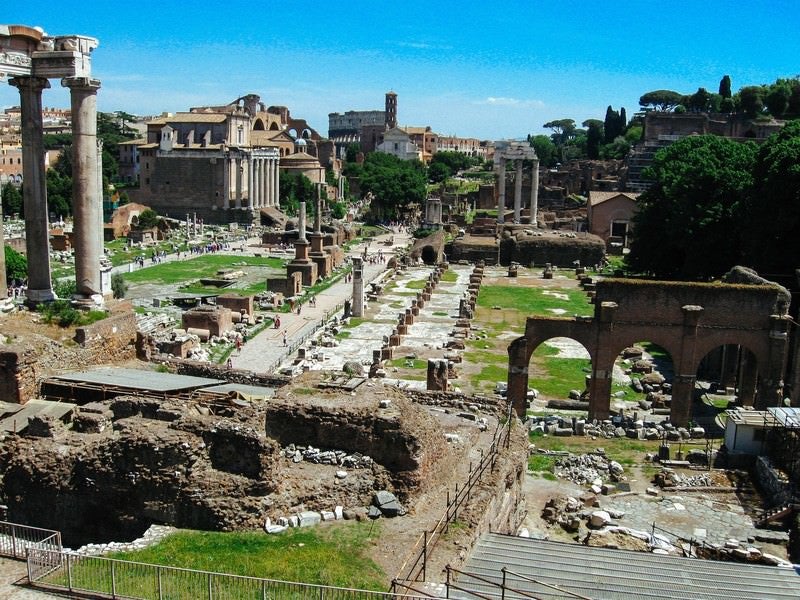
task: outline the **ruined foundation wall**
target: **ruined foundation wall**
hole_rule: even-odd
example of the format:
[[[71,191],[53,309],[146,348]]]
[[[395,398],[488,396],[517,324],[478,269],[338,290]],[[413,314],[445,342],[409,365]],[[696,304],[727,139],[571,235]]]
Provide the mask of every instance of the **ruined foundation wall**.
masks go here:
[[[370,406],[362,404],[353,406],[346,401],[303,401],[296,398],[290,398],[281,401],[271,402],[267,410],[266,421],[267,435],[276,439],[283,445],[294,444],[311,445],[323,448],[344,450],[368,455],[389,471],[399,494],[414,488],[425,488],[435,479],[433,475],[438,461],[449,452],[442,430],[430,415],[404,398],[393,398],[389,408],[379,409],[376,402]]]

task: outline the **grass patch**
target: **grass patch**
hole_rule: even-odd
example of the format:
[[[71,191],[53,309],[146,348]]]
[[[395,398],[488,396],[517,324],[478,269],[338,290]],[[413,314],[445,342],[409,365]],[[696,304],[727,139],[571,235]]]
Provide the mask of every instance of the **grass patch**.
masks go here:
[[[51,302],[39,304],[36,309],[41,315],[44,322],[50,324],[56,324],[62,327],[81,326],[88,325],[108,317],[108,313],[100,310],[92,310],[84,312],[72,307],[70,300],[62,299],[58,299]]]
[[[399,358],[389,361],[389,365],[393,367],[405,369],[427,369],[427,361],[422,359]]]
[[[262,532],[242,532],[230,533],[185,531],[174,534],[154,546],[135,552],[111,554],[112,558],[155,564],[239,575],[362,589],[385,591],[385,575],[377,565],[365,556],[365,550],[372,542],[368,536],[371,523],[349,523],[306,529],[291,529],[279,535],[266,535]],[[135,571],[129,574],[117,568],[116,593],[117,597],[158,597],[156,577],[145,578]],[[110,578],[98,577],[94,568],[90,571],[88,562],[73,567],[72,575],[74,586],[110,594]],[[207,578],[182,577],[180,596],[200,598],[208,596]],[[66,584],[66,572],[61,570],[52,575],[49,581]],[[243,597],[244,590],[236,591],[236,582],[232,581],[227,597]]]
[[[557,458],[556,456],[548,455],[534,454],[529,457],[528,462],[528,470],[532,472],[552,472]]]
[[[456,282],[458,279],[458,275],[455,271],[448,269],[442,273],[440,280],[443,282],[452,283]]]
[[[649,464],[644,461],[644,455],[649,452],[657,455],[660,441],[636,440],[628,438],[615,438],[598,440],[582,437],[573,437],[569,438],[539,435],[528,437],[539,448],[554,451],[564,451],[579,454],[590,453],[599,447],[603,447],[608,457],[619,462],[624,465],[629,466],[636,464]]]
[[[408,289],[414,289],[421,290],[425,288],[427,284],[427,280],[412,280],[405,283],[404,287]]]
[[[535,388],[545,397],[562,399],[567,397],[569,391],[573,389],[581,390],[585,389],[585,377],[590,371],[592,362],[588,359],[561,358],[549,356],[538,357],[534,354],[534,363],[537,368],[531,379],[530,386]]]
[[[124,274],[125,282],[130,283],[175,284],[205,278],[215,278],[219,270],[224,268],[239,269],[253,268],[280,269],[285,266],[285,260],[280,258],[221,255],[210,254],[196,257],[192,259],[159,264],[130,273]],[[232,291],[231,288],[214,288],[221,293]]]
[[[503,309],[514,309],[523,313],[527,316],[555,316],[551,309],[565,309],[565,315],[591,315],[594,311],[593,306],[589,304],[586,294],[581,291],[566,289],[548,290],[536,288],[509,286],[482,286],[477,301],[478,306],[489,308],[497,306]],[[566,300],[555,296],[553,292],[566,296]]]
[[[346,331],[341,331],[335,335],[335,339],[340,340],[346,339],[352,336],[352,332],[348,331],[344,330]]]
[[[483,388],[487,384],[491,384],[492,389],[497,382],[504,382],[508,380],[508,370],[507,365],[503,364],[503,365],[492,364],[490,365],[485,365],[479,373],[471,378],[471,383],[477,388]]]
[[[365,322],[366,322],[366,319],[362,317],[350,317],[348,322],[345,326],[345,327],[350,328],[354,328],[360,325]]]

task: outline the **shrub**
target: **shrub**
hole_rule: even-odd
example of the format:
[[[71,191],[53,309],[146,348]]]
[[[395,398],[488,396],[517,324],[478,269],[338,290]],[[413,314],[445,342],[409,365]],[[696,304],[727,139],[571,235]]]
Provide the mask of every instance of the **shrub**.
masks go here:
[[[114,299],[119,299],[124,298],[128,288],[121,273],[117,273],[111,276],[111,287]]]

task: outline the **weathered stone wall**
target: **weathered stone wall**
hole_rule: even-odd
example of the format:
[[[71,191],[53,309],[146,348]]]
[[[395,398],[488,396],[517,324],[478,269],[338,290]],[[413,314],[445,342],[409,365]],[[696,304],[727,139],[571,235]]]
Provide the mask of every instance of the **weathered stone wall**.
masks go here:
[[[792,486],[787,477],[775,469],[768,458],[760,455],[756,460],[755,467],[756,480],[769,506],[779,506],[792,500]]]
[[[37,377],[38,355],[32,348],[17,347],[9,348],[0,352],[0,369],[3,374],[0,378],[0,400],[7,402],[23,404],[36,395],[37,389]]]
[[[262,498],[276,489],[280,479],[281,462],[276,459],[279,449],[273,440],[267,438],[260,426],[264,417],[255,412],[245,415],[241,411],[232,419],[212,415],[186,414],[185,407],[164,405],[128,396],[105,403],[114,413],[113,431],[88,434],[61,431],[52,439],[9,437],[0,450],[1,491],[9,510],[9,518],[34,525],[61,530],[67,544],[136,537],[153,522],[168,523],[181,527],[219,530],[259,527],[263,513]]]
[[[525,265],[543,265],[547,262],[559,267],[571,267],[579,260],[581,265],[594,265],[599,263],[605,254],[605,245],[601,239],[593,235],[585,234],[580,237],[561,237],[557,235],[509,237],[500,241],[499,259],[501,265],[509,265],[512,261]]]
[[[349,397],[337,400],[320,397],[309,399],[292,397],[269,403],[266,418],[267,435],[276,439],[283,445],[298,444],[339,449],[368,455],[388,470],[399,496],[413,488],[425,488],[432,480],[431,476],[438,459],[447,453],[446,441],[440,427],[430,415],[404,398],[395,397],[388,408],[378,408],[377,402],[359,402]]]
[[[290,381],[289,377],[262,373],[258,373],[246,370],[228,369],[225,366],[170,357],[158,357],[154,359],[164,364],[178,374],[219,379],[223,379],[230,382],[256,386],[273,387],[282,387]]]
[[[468,411],[473,409],[491,413],[497,415],[503,414],[507,409],[507,401],[503,399],[478,396],[469,396],[456,392],[402,390],[403,394],[412,401],[418,404]]]
[[[120,358],[132,358],[135,353],[136,331],[136,322],[134,313],[131,311],[113,315],[89,325],[76,328],[75,341],[83,347],[113,355]]]

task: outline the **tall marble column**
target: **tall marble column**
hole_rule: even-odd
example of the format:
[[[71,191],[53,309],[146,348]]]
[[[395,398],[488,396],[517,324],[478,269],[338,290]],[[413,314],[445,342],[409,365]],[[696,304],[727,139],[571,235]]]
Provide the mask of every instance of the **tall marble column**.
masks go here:
[[[268,176],[270,165],[269,160],[264,157],[261,161],[261,176],[260,199],[260,207],[262,208],[268,206]]]
[[[6,301],[8,293],[6,272],[4,235],[3,224],[2,197],[2,182],[0,182],[0,305]]]
[[[235,207],[237,209],[242,209],[242,198],[243,176],[243,162],[241,158],[235,158],[235,182],[236,186]]]
[[[530,217],[530,223],[535,226],[537,225],[538,202],[539,176],[539,159],[535,158],[533,161],[531,181],[531,194]]]
[[[51,301],[55,298],[52,287],[50,272],[48,212],[43,143],[42,101],[42,90],[50,87],[47,79],[36,77],[16,77],[9,80],[10,84],[18,88],[20,93],[22,128],[22,153],[24,180],[23,199],[25,216],[26,250],[28,266],[27,303],[31,305]]]
[[[279,181],[280,177],[279,164],[279,160],[274,161],[273,171],[274,175],[273,184],[274,196],[273,194],[274,202],[274,206],[279,207],[280,205],[280,194]]]
[[[223,156],[223,176],[222,195],[220,199],[220,208],[227,211],[230,207],[229,201],[231,184],[230,183],[231,159],[227,156]]]
[[[522,193],[523,165],[523,161],[520,159],[514,161],[515,165],[514,208],[514,223],[520,223],[521,217]]]
[[[307,241],[306,236],[306,202],[301,200],[299,211],[299,237],[298,241],[305,242]]]
[[[267,159],[266,164],[266,179],[265,202],[265,206],[274,206],[273,184],[274,172],[273,168],[274,164],[274,160]]]
[[[497,219],[498,223],[504,223],[505,199],[506,175],[506,159],[501,157],[498,162],[498,179],[497,183],[498,189],[498,204],[497,208],[498,212]]]
[[[248,171],[248,194],[249,206],[251,210],[255,207],[255,195],[256,161],[252,156],[247,159]]]
[[[352,307],[351,313],[353,317],[363,317],[364,311],[364,292],[363,269],[362,257],[352,257],[353,265],[352,276],[353,284]]]
[[[100,258],[103,253],[101,238],[98,234],[98,227],[102,222],[102,201],[98,187],[98,163],[96,97],[100,84],[98,80],[80,77],[62,79],[62,86],[70,88],[72,129],[73,194],[74,236],[76,283],[77,295],[87,299],[102,292],[100,272]]]

